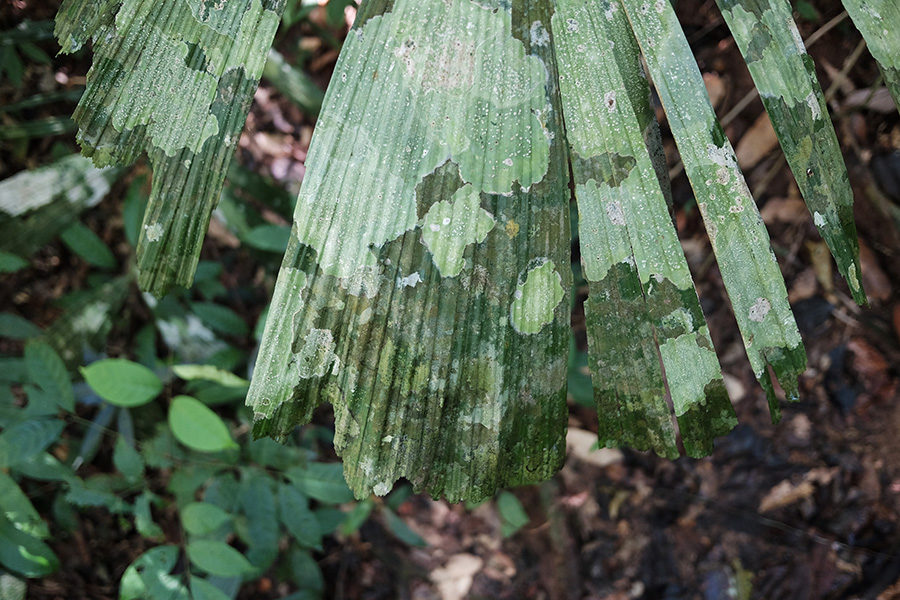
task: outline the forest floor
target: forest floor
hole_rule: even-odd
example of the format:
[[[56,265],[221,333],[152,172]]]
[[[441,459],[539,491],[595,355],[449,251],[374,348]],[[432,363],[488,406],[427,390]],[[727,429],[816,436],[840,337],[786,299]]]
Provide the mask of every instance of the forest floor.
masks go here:
[[[373,520],[344,541],[329,540],[318,560],[326,577],[327,598],[442,599],[473,598],[622,600],[630,598],[900,599],[900,287],[900,234],[886,207],[900,201],[900,119],[881,89],[869,94],[878,72],[867,52],[850,61],[861,38],[846,18],[827,28],[842,11],[837,0],[811,2],[820,15],[798,21],[804,37],[822,34],[811,49],[824,90],[832,90],[833,117],[849,170],[862,249],[862,276],[871,304],[860,309],[852,301],[811,221],[769,127],[757,97],[728,120],[725,131],[736,147],[775,247],[808,353],[809,367],[801,380],[801,401],[785,405],[782,422],[772,425],[763,394],[753,378],[688,182],[680,169],[670,135],[667,142],[680,232],[741,424],[707,458],[670,460],[628,450],[590,451],[589,432],[597,430],[595,412],[571,402],[569,459],[550,483],[514,490],[532,521],[512,537],[503,538],[497,513],[487,504],[472,509],[419,495],[407,499],[397,512],[428,544],[415,549],[400,544]],[[297,191],[314,122],[263,82],[241,141],[237,161]],[[681,0],[676,4],[720,118],[730,113],[753,88],[748,72],[712,0]],[[96,582],[121,573],[135,554],[113,518],[98,511],[74,540],[55,548],[71,567],[30,590],[35,598],[56,598],[71,586],[95,590],[89,597],[114,597],[114,589]],[[55,266],[51,249],[40,265],[17,280],[16,294],[26,293],[28,307],[4,293],[1,303],[37,321],[53,319],[49,300],[78,285],[84,273]],[[0,153],[0,177],[43,163],[52,143],[70,144],[71,134],[32,143],[20,160]],[[314,55],[307,69],[324,88],[338,52],[311,33],[298,42]],[[87,219],[112,246],[123,238],[120,224],[102,220],[103,211],[118,211],[116,201],[107,200]],[[57,3],[45,1],[4,17],[4,28],[16,17],[49,18]],[[265,578],[241,592],[244,598],[278,598],[278,586]],[[203,252],[212,258],[229,250],[228,234],[212,229]],[[85,56],[61,59],[56,68],[78,81],[89,64]],[[29,82],[44,91],[72,83],[58,78]],[[573,323],[583,339],[583,321],[577,311]],[[326,423],[331,414],[322,410],[317,418]]]

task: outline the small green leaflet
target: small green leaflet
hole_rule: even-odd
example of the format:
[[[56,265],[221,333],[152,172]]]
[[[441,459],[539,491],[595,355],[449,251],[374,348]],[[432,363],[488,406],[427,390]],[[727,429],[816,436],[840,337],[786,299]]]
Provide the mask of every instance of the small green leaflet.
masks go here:
[[[237,576],[254,571],[253,565],[236,549],[223,542],[211,540],[195,540],[187,545],[187,554],[194,566],[210,574],[224,577]]]
[[[353,495],[345,483],[340,463],[323,463],[315,462],[308,464],[304,467],[294,467],[288,470],[286,474],[300,491],[312,498],[331,504],[339,504],[353,500]]]
[[[86,381],[99,396],[111,404],[122,407],[137,407],[149,402],[159,395],[162,390],[162,382],[152,371],[140,364],[124,359],[103,359],[80,369]]]
[[[216,505],[204,502],[194,502],[181,509],[181,518],[182,524],[186,531],[191,534],[200,536],[209,534],[215,531],[223,525],[231,520],[231,516],[225,511]]]
[[[503,537],[509,537],[515,533],[531,521],[518,498],[510,492],[505,491],[500,493],[496,501],[499,514],[501,518],[501,527]]]
[[[168,415],[168,421],[173,434],[177,440],[189,448],[202,452],[216,452],[239,447],[232,438],[227,426],[217,414],[201,402],[192,397],[180,395],[173,398]]]
[[[218,3],[194,2],[135,2],[120,0],[64,0],[57,16],[55,32],[64,52],[73,52],[93,39],[94,66],[88,73],[87,87],[73,117],[79,128],[77,136],[83,151],[99,165],[130,164],[146,151],[155,172],[137,249],[137,264],[140,286],[145,290],[161,296],[174,285],[188,286],[192,280],[204,235],[219,195],[285,4],[284,0],[233,0]]]
[[[117,264],[115,257],[112,252],[102,239],[89,228],[80,222],[75,222],[61,232],[60,237],[64,244],[73,252],[90,264],[103,269],[114,269]]]
[[[25,363],[29,378],[33,383],[52,395],[58,405],[68,411],[74,411],[75,401],[72,387],[66,367],[63,361],[50,345],[41,341],[31,341],[25,347]]]
[[[185,365],[177,365],[172,367],[174,373],[180,378],[189,381],[198,380],[214,382],[222,386],[238,388],[248,386],[250,382],[238,376],[229,371],[217,368],[215,366],[204,364],[187,364]]]
[[[37,538],[16,528],[4,513],[0,513],[0,565],[13,572],[31,578],[37,578],[46,576],[57,570],[59,566],[59,560],[48,546]]]
[[[182,582],[180,576],[172,576],[171,572],[178,561],[179,551],[178,547],[169,545],[151,548],[135,560],[126,570],[119,583],[119,600],[143,600],[159,598],[165,598],[169,600],[190,600],[190,594]]]

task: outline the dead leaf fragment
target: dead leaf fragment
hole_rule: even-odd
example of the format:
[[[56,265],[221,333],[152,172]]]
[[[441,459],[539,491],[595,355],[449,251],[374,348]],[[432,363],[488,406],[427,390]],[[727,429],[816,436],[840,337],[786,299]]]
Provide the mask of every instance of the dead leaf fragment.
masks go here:
[[[606,467],[623,462],[624,456],[620,450],[612,448],[593,448],[597,441],[597,434],[578,428],[570,427],[567,432],[566,443],[568,453],[577,460],[599,467]]]
[[[472,585],[474,576],[480,571],[483,565],[483,559],[475,555],[466,553],[461,553],[450,557],[445,565],[432,571],[430,577],[432,581],[437,587],[442,600],[464,600]]]
[[[824,485],[830,482],[834,475],[834,469],[824,468],[816,468],[807,472],[799,483],[795,483],[789,480],[784,480],[772,488],[762,499],[759,506],[759,512],[767,512],[790,505],[810,497],[815,491],[815,484]]]
[[[743,169],[749,169],[757,164],[773,149],[777,146],[778,142],[775,132],[767,113],[763,112],[746,132],[739,142],[735,151],[739,166]]]
[[[703,78],[711,103],[714,108],[718,108],[724,98],[725,98],[727,91],[725,83],[719,75],[713,72],[708,72],[703,74]]]

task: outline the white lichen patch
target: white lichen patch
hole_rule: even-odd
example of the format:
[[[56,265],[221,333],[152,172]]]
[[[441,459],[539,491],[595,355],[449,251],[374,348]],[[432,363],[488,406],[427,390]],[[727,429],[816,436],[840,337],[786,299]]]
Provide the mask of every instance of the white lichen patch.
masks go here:
[[[817,97],[814,92],[810,92],[806,98],[806,102],[810,109],[812,113],[813,119],[817,120],[822,117],[822,113],[818,98]]]
[[[397,0],[390,12],[372,18],[346,41],[335,73],[353,81],[370,81],[368,96],[378,101],[357,102],[358,86],[336,86],[330,94],[318,123],[316,141],[310,149],[306,175],[299,196],[295,218],[298,241],[314,250],[323,273],[347,279],[362,266],[374,266],[379,248],[419,224],[415,186],[449,159],[458,166],[460,178],[481,192],[507,194],[543,180],[549,164],[550,139],[538,116],[548,111],[547,70],[540,58],[526,53],[525,44],[511,35],[511,14],[506,10],[491,10],[471,2],[423,3],[412,0]],[[423,233],[443,238],[448,227],[441,218],[423,225]],[[549,32],[542,26],[533,28],[537,41],[549,40]],[[351,175],[332,177],[336,169]]]
[[[748,317],[751,321],[758,322],[762,322],[771,309],[771,303],[766,298],[759,297],[749,309]]]
[[[530,36],[531,44],[535,46],[547,46],[550,42],[550,35],[549,33],[540,21],[534,21],[530,28]]]
[[[616,200],[605,203],[605,211],[610,221],[614,224],[619,226],[623,226],[626,224],[623,209],[621,203],[617,200]]]
[[[146,225],[144,227],[146,238],[149,242],[155,242],[159,241],[162,237],[164,230],[161,224],[157,223]]]
[[[707,144],[707,153],[709,160],[721,167],[732,168],[737,168],[737,161],[733,150],[729,144],[721,147],[714,144]]]
[[[551,260],[544,258],[537,260],[539,264],[528,271],[524,282],[520,281],[513,295],[513,300],[510,306],[510,321],[513,327],[517,332],[525,334],[536,334],[546,325],[553,320],[554,311],[564,297],[564,291],[561,277]]]
[[[818,228],[825,227],[826,223],[824,216],[819,212],[815,210],[813,217],[814,225]]]
[[[422,240],[432,255],[433,262],[443,277],[455,277],[462,271],[464,264],[464,255],[467,245],[483,242],[487,235],[495,227],[495,220],[491,214],[480,206],[480,193],[471,184],[467,184],[455,192],[450,201],[442,201],[434,204],[422,220]]]
[[[297,370],[301,378],[321,377],[325,375],[337,359],[335,352],[335,344],[331,330],[326,329],[311,329],[306,336],[303,347],[293,355]]]
[[[418,271],[404,277],[397,277],[397,288],[410,287],[415,287],[419,283],[423,281]]]

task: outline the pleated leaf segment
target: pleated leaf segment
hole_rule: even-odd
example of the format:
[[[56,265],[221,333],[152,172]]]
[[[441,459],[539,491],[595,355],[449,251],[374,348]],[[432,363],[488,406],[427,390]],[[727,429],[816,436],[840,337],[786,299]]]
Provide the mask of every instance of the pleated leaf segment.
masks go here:
[[[600,0],[559,0],[553,19],[562,99],[579,215],[579,235],[584,274],[589,283],[589,296],[585,305],[590,358],[600,426],[600,444],[650,449],[667,456],[678,456],[675,429],[666,397],[666,382],[687,453],[695,457],[708,454],[714,437],[728,432],[736,422],[724,386],[719,365],[663,191],[669,184],[665,169],[654,169],[653,156],[659,156],[660,134],[650,103],[650,89],[641,67],[638,47],[623,10]]]
[[[853,211],[853,194],[835,131],[830,120],[824,95],[816,77],[814,63],[806,50],[799,32],[791,16],[792,8],[787,0],[716,0],[750,71],[799,188],[813,217],[813,222],[831,250],[855,300],[863,304],[866,299],[859,278],[859,251]]]
[[[202,242],[255,91],[284,6],[284,0],[168,0],[164,2],[144,2],[140,0],[64,0],[56,19],[56,34],[64,52],[74,52],[93,39],[94,63],[88,74],[86,90],[74,114],[83,154],[92,157],[96,165],[130,164],[146,151],[155,173],[138,245],[136,262],[141,288],[161,296],[174,285],[188,286],[192,282]]]
[[[419,489],[454,500],[489,497],[499,487],[539,481],[550,477],[562,464],[567,413],[565,388],[569,327],[569,182],[547,2],[368,1],[344,44],[311,145],[289,245],[280,272],[248,398],[255,414],[255,433],[284,436],[298,424],[308,422],[316,405],[327,400],[335,407],[335,447],[344,460],[346,480],[358,496],[389,491],[394,481],[403,476]]]
[[[881,69],[884,81],[896,104],[900,109],[900,36],[897,31],[900,26],[900,4],[895,0],[843,0],[844,7],[867,43],[869,50]]]

